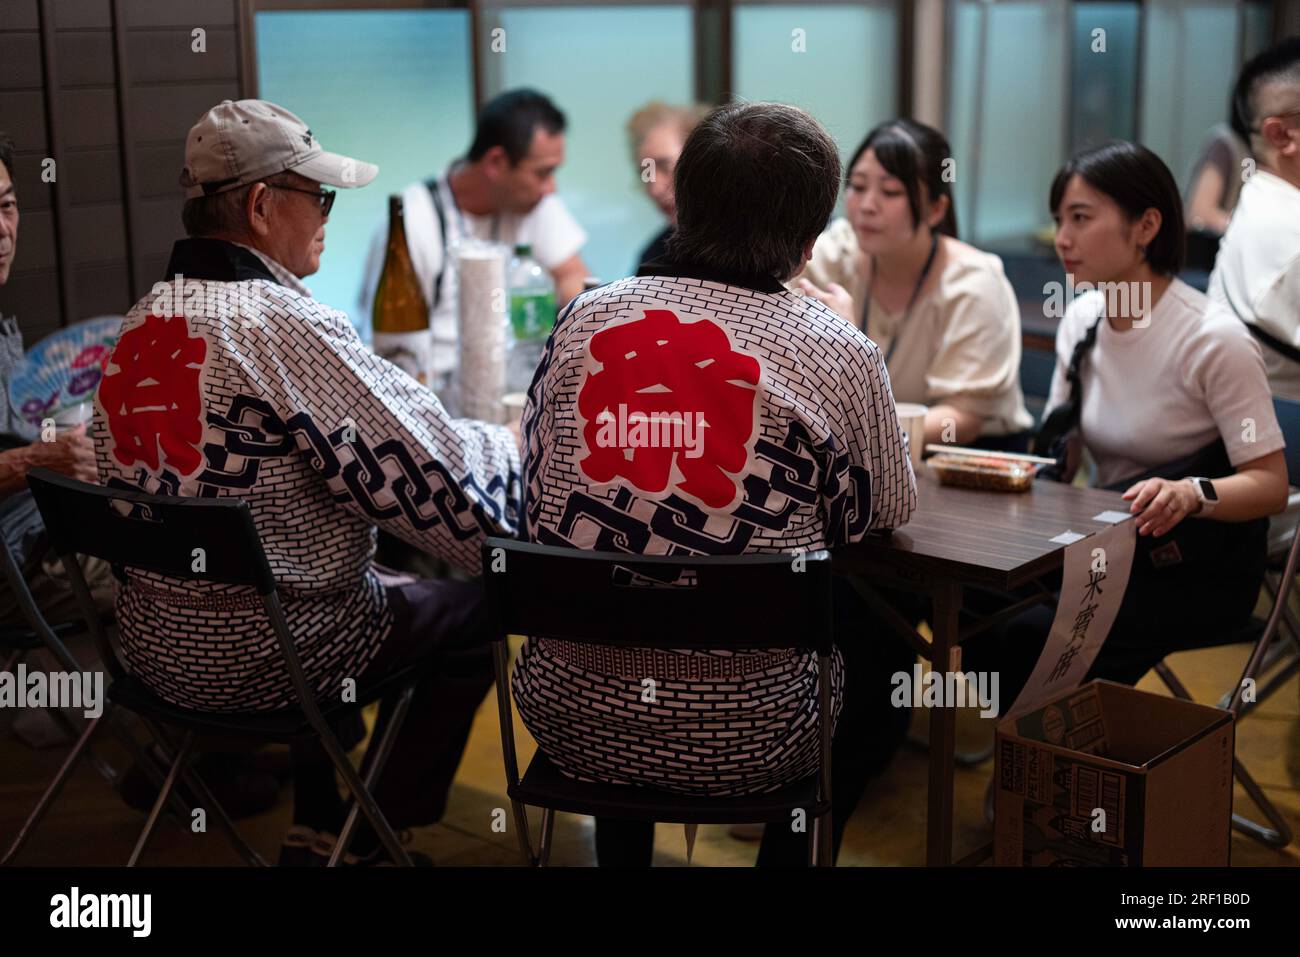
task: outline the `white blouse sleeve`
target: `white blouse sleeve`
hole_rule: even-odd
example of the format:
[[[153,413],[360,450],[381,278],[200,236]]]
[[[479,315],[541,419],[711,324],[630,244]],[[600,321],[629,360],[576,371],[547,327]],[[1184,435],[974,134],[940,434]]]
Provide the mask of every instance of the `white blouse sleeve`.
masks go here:
[[[996,415],[1005,408],[1008,393],[1019,388],[1018,375],[1021,353],[1019,310],[1013,291],[1000,268],[974,264],[969,268],[946,271],[939,292],[947,319],[926,376],[927,393],[932,403],[948,402],[974,415],[987,417]]]
[[[1197,348],[1188,351],[1184,380],[1195,384],[1215,422],[1232,464],[1237,466],[1285,448],[1285,441],[1277,421],[1260,346],[1240,322],[1224,313],[1216,306],[1211,306],[1200,332]]]

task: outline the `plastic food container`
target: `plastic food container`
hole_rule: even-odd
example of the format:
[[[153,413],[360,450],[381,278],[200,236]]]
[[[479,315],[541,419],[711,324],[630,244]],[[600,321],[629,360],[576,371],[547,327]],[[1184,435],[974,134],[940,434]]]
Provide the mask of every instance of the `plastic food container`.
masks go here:
[[[1030,490],[1038,468],[1037,464],[1002,458],[995,456],[975,456],[948,454],[937,454],[926,461],[942,484],[999,492],[1024,492]]]

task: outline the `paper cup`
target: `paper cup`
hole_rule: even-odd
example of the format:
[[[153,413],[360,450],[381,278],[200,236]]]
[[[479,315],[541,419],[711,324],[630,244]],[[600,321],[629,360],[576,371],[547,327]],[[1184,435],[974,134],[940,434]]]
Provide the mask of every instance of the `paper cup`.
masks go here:
[[[920,469],[925,443],[925,420],[929,409],[925,405],[913,403],[897,403],[896,410],[898,420],[907,437],[909,454],[915,472]]]
[[[89,423],[93,416],[93,404],[89,402],[84,402],[62,409],[53,417],[56,432],[64,432],[74,429],[79,426]]]

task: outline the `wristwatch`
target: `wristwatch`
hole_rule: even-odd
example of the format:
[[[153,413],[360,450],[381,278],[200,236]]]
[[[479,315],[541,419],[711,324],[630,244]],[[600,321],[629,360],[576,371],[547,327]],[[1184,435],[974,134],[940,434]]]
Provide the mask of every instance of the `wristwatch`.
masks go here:
[[[1193,514],[1210,515],[1218,503],[1219,499],[1213,483],[1210,479],[1202,477],[1193,477],[1188,479],[1192,486],[1200,503],[1200,508]]]

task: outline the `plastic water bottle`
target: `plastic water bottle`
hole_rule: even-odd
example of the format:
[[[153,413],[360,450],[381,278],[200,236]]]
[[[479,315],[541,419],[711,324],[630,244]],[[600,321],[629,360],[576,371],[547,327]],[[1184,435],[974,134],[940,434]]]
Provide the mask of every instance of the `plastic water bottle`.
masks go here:
[[[524,392],[529,387],[556,319],[555,289],[549,273],[532,258],[530,245],[516,245],[507,278],[510,291],[510,314],[506,380],[507,393]]]

